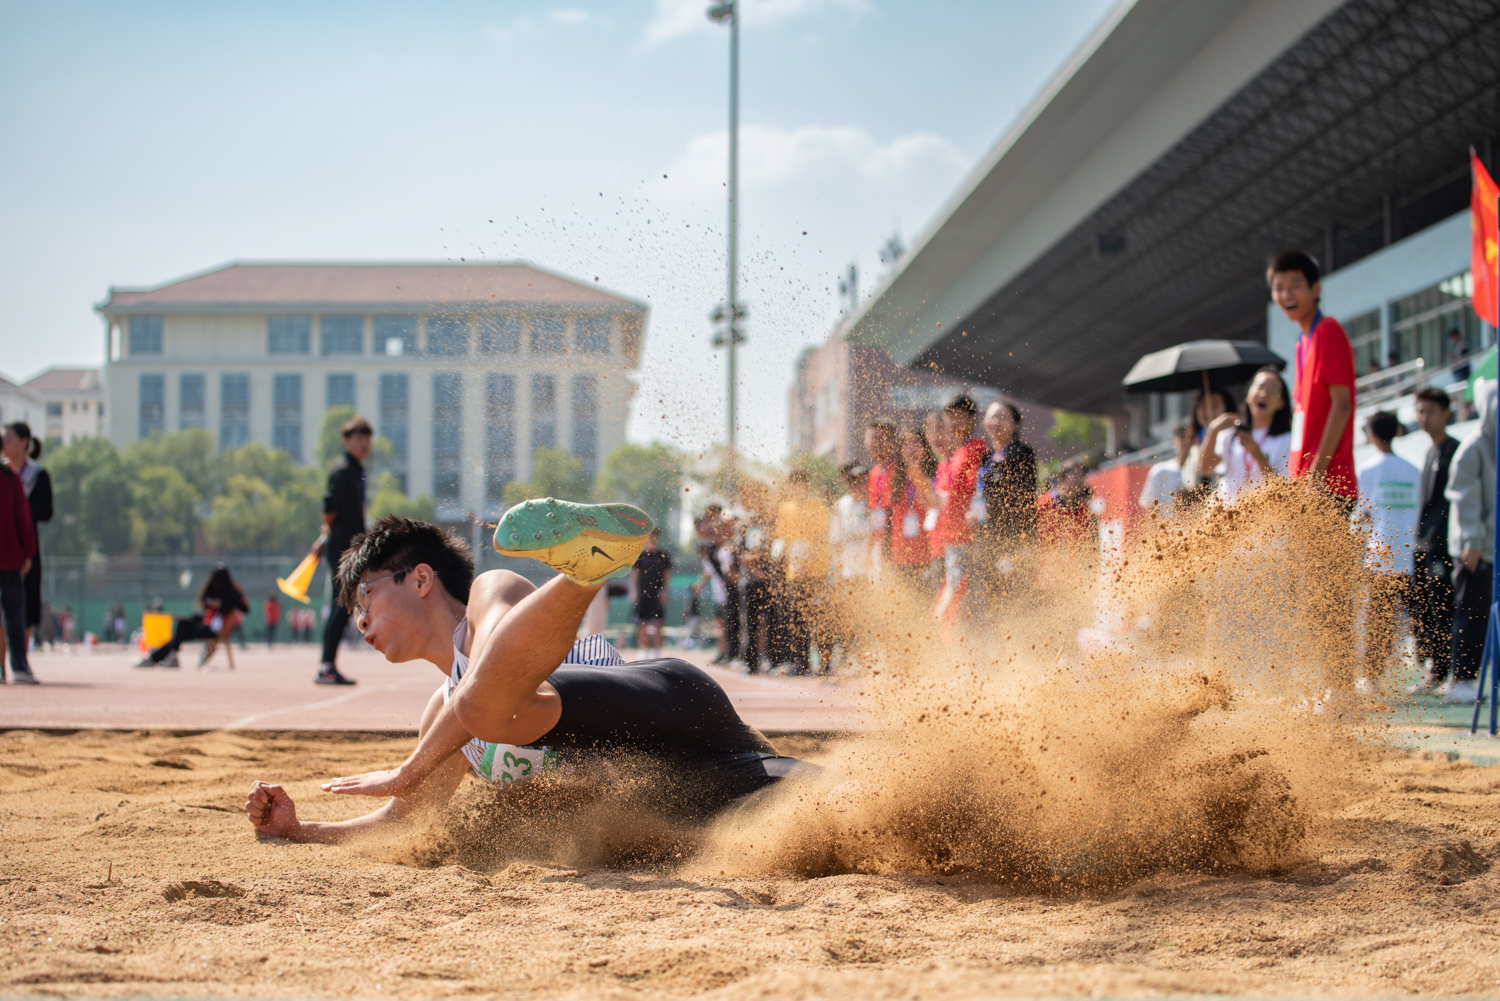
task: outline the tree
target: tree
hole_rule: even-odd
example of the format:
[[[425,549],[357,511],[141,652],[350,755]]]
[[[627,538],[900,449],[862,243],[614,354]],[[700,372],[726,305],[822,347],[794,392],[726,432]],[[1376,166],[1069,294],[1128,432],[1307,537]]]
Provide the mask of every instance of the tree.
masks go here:
[[[1048,437],[1063,447],[1086,451],[1095,445],[1095,431],[1102,430],[1098,419],[1087,415],[1063,410],[1056,410],[1052,427],[1048,430]]]
[[[45,552],[59,556],[84,557],[96,552],[111,555],[130,549],[131,524],[129,479],[120,455],[111,442],[103,438],[83,438],[50,453],[47,465],[53,482],[55,514],[51,523],[42,526]]]
[[[593,482],[583,469],[582,461],[562,448],[539,448],[534,451],[532,478],[528,481],[512,481],[505,486],[505,502],[509,507],[528,499],[547,497],[573,501],[588,501],[592,495]]]
[[[131,540],[132,546],[149,555],[185,555],[191,552],[195,519],[194,513],[200,500],[200,494],[176,468],[154,464],[136,471],[130,490],[133,499]]]
[[[792,468],[804,470],[808,475],[810,488],[817,494],[830,500],[842,496],[845,490],[838,467],[827,457],[804,452],[792,461]]]
[[[375,520],[388,514],[429,522],[435,520],[435,503],[430,496],[408,498],[401,488],[399,479],[394,472],[386,471],[380,475],[377,481],[375,494],[370,506],[370,519]]]
[[[222,456],[218,455],[212,434],[205,428],[193,428],[159,435],[131,442],[124,451],[124,462],[131,472],[137,474],[149,467],[165,467],[175,469],[202,498],[212,497],[221,490],[224,477]]]
[[[355,416],[355,409],[349,405],[340,405],[326,409],[319,428],[317,457],[320,464],[326,469],[331,467],[343,453],[341,430],[342,426]]]
[[[285,508],[280,496],[261,478],[236,473],[227,479],[224,492],[213,499],[211,516],[205,525],[205,536],[210,543],[233,552],[264,552],[281,548],[286,539]]]
[[[655,442],[648,446],[624,443],[606,457],[595,480],[594,497],[601,501],[626,501],[646,511],[660,527],[669,525],[672,511],[681,508],[683,485],[683,457],[678,451],[663,443]]]

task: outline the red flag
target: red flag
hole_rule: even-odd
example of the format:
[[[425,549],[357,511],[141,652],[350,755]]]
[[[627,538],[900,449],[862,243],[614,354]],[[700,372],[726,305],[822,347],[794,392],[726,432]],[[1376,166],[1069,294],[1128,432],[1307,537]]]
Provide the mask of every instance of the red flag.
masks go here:
[[[1500,190],[1471,147],[1472,186],[1471,207],[1471,225],[1472,235],[1471,268],[1473,287],[1472,307],[1477,315],[1492,326],[1500,326],[1500,308],[1497,304],[1497,290],[1500,286],[1500,276],[1497,272],[1497,264],[1500,260],[1500,224],[1497,220],[1497,200],[1500,196]]]

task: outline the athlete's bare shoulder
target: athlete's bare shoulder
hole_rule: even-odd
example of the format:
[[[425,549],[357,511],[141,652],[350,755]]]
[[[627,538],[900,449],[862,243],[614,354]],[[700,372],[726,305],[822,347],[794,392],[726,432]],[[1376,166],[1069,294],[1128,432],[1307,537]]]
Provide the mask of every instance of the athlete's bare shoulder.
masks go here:
[[[468,615],[472,621],[479,621],[499,607],[502,614],[537,589],[525,578],[509,570],[492,570],[479,575],[473,582],[468,603]]]

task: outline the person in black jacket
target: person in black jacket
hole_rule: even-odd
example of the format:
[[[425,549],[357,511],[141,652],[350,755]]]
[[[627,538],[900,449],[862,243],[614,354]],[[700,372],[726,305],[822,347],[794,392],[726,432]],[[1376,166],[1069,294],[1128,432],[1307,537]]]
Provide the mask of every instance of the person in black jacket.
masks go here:
[[[991,404],[984,415],[983,427],[994,449],[978,470],[978,485],[969,518],[975,523],[976,542],[985,549],[981,562],[990,601],[1000,596],[1022,550],[1036,537],[1036,460],[1034,450],[1020,439],[1021,415],[1014,403],[1002,399]]]
[[[1442,389],[1425,388],[1416,394],[1415,406],[1418,426],[1428,435],[1432,443],[1423,462],[1418,493],[1418,524],[1413,546],[1413,581],[1406,601],[1414,623],[1419,660],[1432,660],[1431,670],[1410,692],[1415,695],[1445,682],[1451,670],[1451,639],[1455,610],[1452,581],[1453,563],[1448,551],[1449,501],[1445,495],[1450,467],[1459,442],[1447,433],[1446,427],[1452,415],[1450,399]]]
[[[42,606],[41,595],[42,562],[40,554],[40,537],[36,530],[37,524],[50,521],[54,512],[52,484],[48,472],[37,464],[43,449],[42,440],[33,437],[30,427],[24,422],[14,422],[5,426],[0,438],[0,452],[11,469],[19,475],[27,494],[34,535],[37,534],[38,550],[24,579],[26,605],[25,620],[28,643],[33,631],[40,622]]]
[[[226,565],[221,563],[209,576],[198,595],[197,606],[202,611],[201,615],[186,616],[176,619],[171,640],[132,666],[141,667],[178,667],[177,652],[184,642],[215,639],[227,642],[235,625],[249,609],[248,602],[243,592],[234,581]]]
[[[352,539],[366,530],[365,510],[366,494],[364,463],[369,457],[373,434],[371,426],[364,417],[355,416],[341,428],[344,455],[330,472],[324,499],[323,532],[313,549],[323,549],[331,577],[336,574],[341,557]],[[339,601],[335,601],[324,631],[321,667],[315,680],[317,684],[347,685],[356,683],[341,674],[336,665],[338,650],[351,616]]]

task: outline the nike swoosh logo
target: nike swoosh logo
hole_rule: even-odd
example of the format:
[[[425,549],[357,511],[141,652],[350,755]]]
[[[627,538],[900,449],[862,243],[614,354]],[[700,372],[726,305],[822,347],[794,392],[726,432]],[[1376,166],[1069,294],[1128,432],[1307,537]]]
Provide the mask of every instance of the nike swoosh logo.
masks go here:
[[[603,556],[607,559],[613,559],[608,554],[596,546],[591,548],[590,555],[597,554]]]

